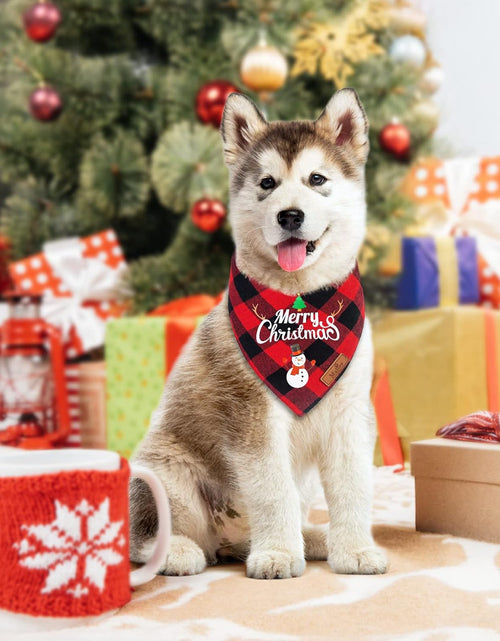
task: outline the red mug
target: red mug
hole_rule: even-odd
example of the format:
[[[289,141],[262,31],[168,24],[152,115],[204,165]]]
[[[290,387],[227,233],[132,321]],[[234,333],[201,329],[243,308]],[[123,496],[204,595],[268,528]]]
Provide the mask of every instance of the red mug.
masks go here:
[[[20,618],[74,623],[81,618],[113,611],[127,603],[131,597],[131,588],[152,579],[165,559],[170,535],[170,512],[163,486],[152,472],[138,465],[130,464],[113,451],[69,449],[7,453],[0,451],[0,555],[2,566],[0,574],[0,607],[4,621],[6,614],[12,613],[16,629]],[[151,489],[157,505],[159,525],[156,547],[150,560],[143,566],[131,573],[129,566],[129,527],[128,484],[131,475],[143,479]]]

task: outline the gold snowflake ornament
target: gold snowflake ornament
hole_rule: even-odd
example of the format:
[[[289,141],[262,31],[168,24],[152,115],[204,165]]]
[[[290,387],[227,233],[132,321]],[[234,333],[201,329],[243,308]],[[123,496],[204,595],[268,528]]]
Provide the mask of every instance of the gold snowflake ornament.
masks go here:
[[[334,22],[329,24],[313,23],[300,30],[294,53],[295,62],[291,74],[295,76],[304,73],[315,74],[318,69],[324,78],[335,82],[338,89],[344,87],[348,78],[354,73],[354,65],[366,60],[372,56],[384,53],[385,49],[375,41],[375,35],[370,29],[376,30],[384,28],[389,22],[389,12],[386,0],[362,0],[354,9]]]

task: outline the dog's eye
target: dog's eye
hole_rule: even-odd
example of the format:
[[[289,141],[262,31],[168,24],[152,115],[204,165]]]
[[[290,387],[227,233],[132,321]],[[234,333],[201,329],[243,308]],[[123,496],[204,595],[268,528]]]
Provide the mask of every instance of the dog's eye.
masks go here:
[[[262,179],[260,183],[260,187],[266,190],[274,188],[276,184],[275,181],[272,177],[266,177]]]
[[[323,185],[326,181],[327,179],[323,176],[319,174],[315,173],[312,173],[309,178],[309,182],[311,186],[318,186]]]

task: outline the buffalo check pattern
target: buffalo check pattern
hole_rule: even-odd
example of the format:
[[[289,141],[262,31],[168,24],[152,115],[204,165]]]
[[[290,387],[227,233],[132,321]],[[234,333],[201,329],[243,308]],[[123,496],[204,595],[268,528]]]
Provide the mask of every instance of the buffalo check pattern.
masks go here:
[[[302,310],[295,307],[297,297],[284,294],[261,285],[240,272],[233,255],[229,282],[228,295],[229,315],[235,337],[243,354],[251,367],[268,388],[295,413],[300,416],[310,411],[336,383],[348,366],[356,350],[363,328],[365,315],[364,296],[357,265],[344,282],[337,286],[300,294],[305,306]],[[298,344],[306,359],[308,383],[300,388],[291,387],[287,380],[287,373],[291,367],[291,347]],[[313,337],[291,338],[301,323],[305,331],[314,329],[312,314],[317,313],[316,319],[325,324],[328,316],[334,314],[334,339],[323,340]],[[270,336],[270,326],[276,336],[291,337],[260,343],[256,339]],[[291,314],[294,321],[304,318],[304,322],[282,322],[284,318],[289,318]],[[289,310],[289,314],[279,313],[279,310]],[[308,331],[309,336],[315,332]]]

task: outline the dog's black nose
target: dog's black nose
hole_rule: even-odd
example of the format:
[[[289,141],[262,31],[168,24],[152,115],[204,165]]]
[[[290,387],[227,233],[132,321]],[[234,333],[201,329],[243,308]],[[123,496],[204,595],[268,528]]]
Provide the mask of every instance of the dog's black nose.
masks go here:
[[[288,231],[292,231],[296,230],[300,227],[304,220],[304,212],[300,210],[292,209],[287,210],[283,210],[278,213],[277,217],[279,225],[284,229]]]

